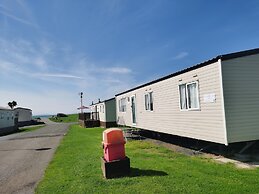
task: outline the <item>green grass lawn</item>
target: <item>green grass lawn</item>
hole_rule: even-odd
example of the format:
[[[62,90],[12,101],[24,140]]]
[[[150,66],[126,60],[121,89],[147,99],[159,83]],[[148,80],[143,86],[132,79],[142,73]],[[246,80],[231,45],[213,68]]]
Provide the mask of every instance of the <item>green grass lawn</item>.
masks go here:
[[[19,128],[18,132],[27,132],[36,130],[45,126],[46,125],[38,125],[40,126],[27,127]]]
[[[78,120],[78,114],[70,114],[66,116],[69,116],[67,117],[54,117],[48,118],[52,121],[57,122],[66,122],[64,123],[73,122],[77,122]]]
[[[103,178],[100,166],[100,158],[102,154],[101,140],[103,128],[92,128],[88,129],[77,126],[72,126],[58,148],[52,161],[45,172],[45,176],[36,189],[36,193],[124,193],[199,193],[240,193],[259,193],[259,169],[251,170],[238,169],[230,164],[219,164],[210,159],[194,156],[186,156],[172,151],[145,141],[131,141],[126,144],[126,152],[131,161],[131,173],[128,177],[112,179],[107,180]]]

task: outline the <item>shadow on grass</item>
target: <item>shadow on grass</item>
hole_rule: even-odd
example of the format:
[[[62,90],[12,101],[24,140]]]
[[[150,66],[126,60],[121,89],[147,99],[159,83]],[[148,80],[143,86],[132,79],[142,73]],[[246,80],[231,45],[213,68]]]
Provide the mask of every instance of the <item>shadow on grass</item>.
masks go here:
[[[131,169],[129,176],[129,177],[133,177],[148,176],[165,176],[169,175],[167,173],[163,171],[151,170],[135,168],[131,168],[130,171]]]

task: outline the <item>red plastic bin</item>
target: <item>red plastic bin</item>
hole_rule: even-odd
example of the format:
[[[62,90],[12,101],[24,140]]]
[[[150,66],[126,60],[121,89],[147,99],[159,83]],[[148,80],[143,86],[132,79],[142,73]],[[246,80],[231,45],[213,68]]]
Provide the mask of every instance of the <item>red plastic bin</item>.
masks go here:
[[[103,141],[104,155],[104,159],[108,162],[112,161],[117,160],[125,159],[126,155],[125,154],[125,139],[124,139],[122,130],[117,128],[112,128],[105,130],[103,133]]]

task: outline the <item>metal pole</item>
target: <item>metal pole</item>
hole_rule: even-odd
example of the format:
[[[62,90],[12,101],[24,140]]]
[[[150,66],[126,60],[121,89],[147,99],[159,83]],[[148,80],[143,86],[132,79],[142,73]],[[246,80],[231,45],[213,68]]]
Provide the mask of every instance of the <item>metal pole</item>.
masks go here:
[[[83,96],[83,92],[80,93],[81,101],[81,113],[83,113],[83,103],[82,98]]]

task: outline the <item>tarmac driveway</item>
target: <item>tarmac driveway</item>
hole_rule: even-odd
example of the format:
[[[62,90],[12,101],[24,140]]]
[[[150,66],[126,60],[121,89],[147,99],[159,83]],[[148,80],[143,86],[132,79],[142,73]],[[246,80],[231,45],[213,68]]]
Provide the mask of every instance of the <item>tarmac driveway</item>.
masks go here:
[[[0,137],[0,194],[13,193],[34,193],[34,189],[36,188],[37,184],[41,179],[48,164],[51,160],[56,149],[60,141],[66,133],[68,129],[71,124],[67,123],[56,123],[45,120],[47,124],[46,126],[35,131],[14,134],[2,137]]]

